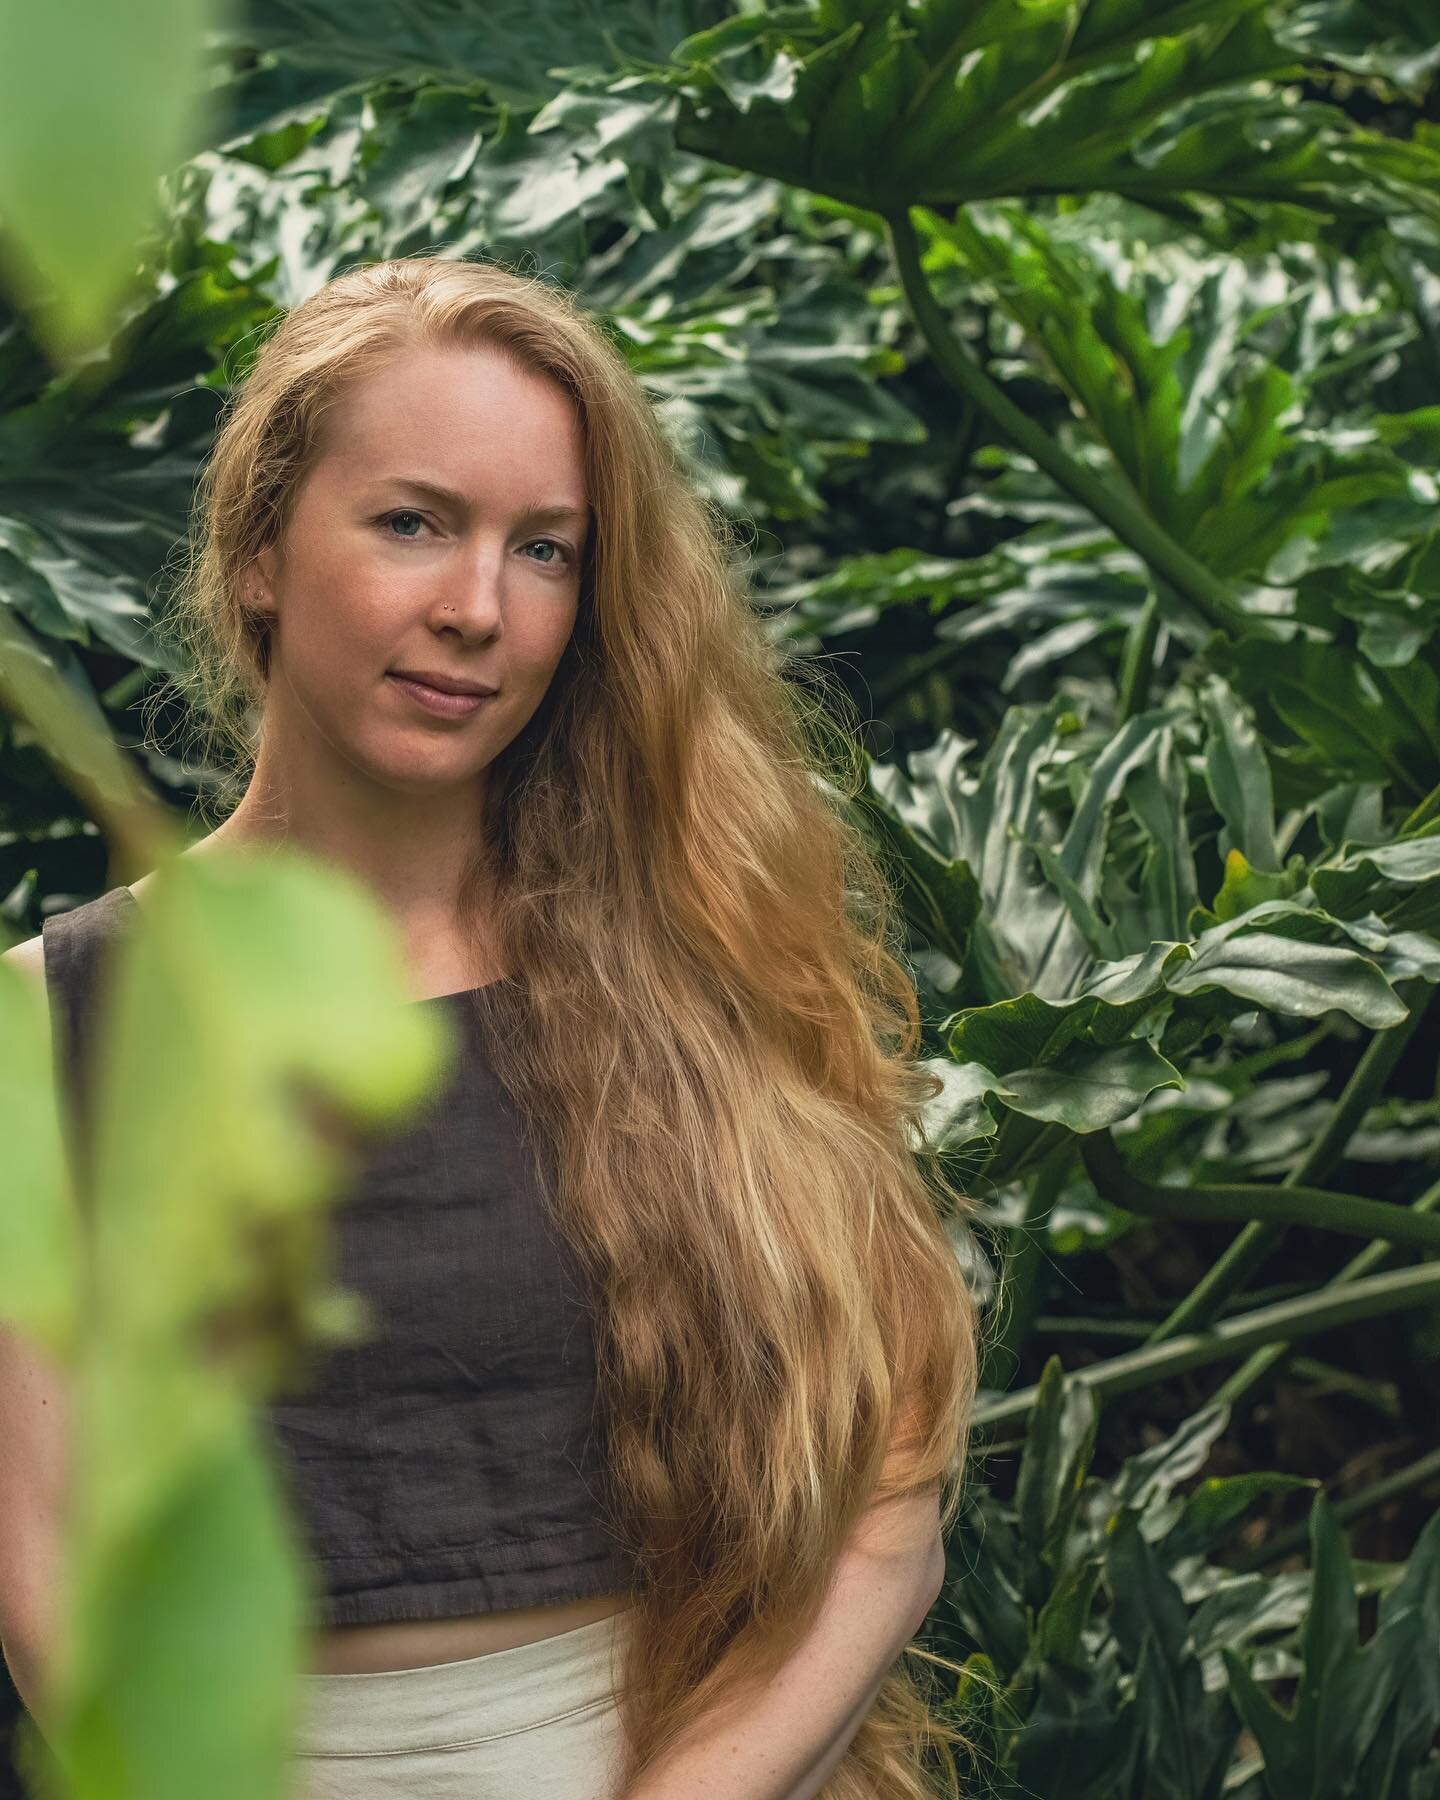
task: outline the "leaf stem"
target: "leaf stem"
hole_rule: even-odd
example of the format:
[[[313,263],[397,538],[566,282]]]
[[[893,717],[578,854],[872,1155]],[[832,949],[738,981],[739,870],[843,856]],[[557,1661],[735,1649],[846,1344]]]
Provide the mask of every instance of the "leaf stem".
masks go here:
[[[1119,678],[1117,726],[1146,709],[1153,673],[1154,652],[1159,630],[1160,618],[1158,597],[1152,588],[1128,633]]]
[[[1182,1373],[1228,1359],[1261,1345],[1283,1342],[1440,1301],[1440,1263],[1423,1265],[1385,1272],[1354,1283],[1248,1312],[1159,1344],[1145,1346],[1067,1374],[1069,1378],[1090,1387],[1102,1399],[1158,1383]],[[972,1423],[978,1431],[1027,1417],[1037,1403],[1038,1385],[975,1406]]]
[[[1257,1352],[1227,1378],[1215,1397],[1233,1405],[1287,1355],[1286,1347],[1276,1345]],[[1394,1240],[1382,1240],[1370,1244],[1347,1263],[1325,1286],[1332,1287],[1342,1286],[1366,1275],[1384,1263],[1394,1250]],[[1418,1215],[1432,1213],[1440,1203],[1440,1180],[1414,1200],[1408,1211]]]
[[[1127,1168],[1108,1131],[1101,1130],[1081,1138],[1082,1158],[1096,1188],[1109,1202],[1145,1216],[1183,1220],[1252,1220],[1268,1229],[1296,1224],[1440,1252],[1440,1218],[1399,1204],[1295,1184],[1246,1183],[1199,1185],[1164,1185],[1144,1181]],[[1155,1334],[1148,1342],[1163,1341]]]
[[[1396,990],[1411,1009],[1406,1019],[1372,1037],[1327,1120],[1325,1128],[1298,1163],[1284,1176],[1281,1187],[1307,1186],[1324,1178],[1340,1159],[1349,1140],[1381,1092],[1434,995],[1418,978]],[[1149,1341],[1154,1344],[1215,1319],[1227,1296],[1239,1291],[1284,1238],[1285,1223],[1253,1222],[1246,1226],[1185,1298],[1154,1331]]]
[[[1344,1524],[1379,1505],[1440,1477],[1440,1449],[1435,1449],[1413,1463],[1374,1482],[1350,1495],[1330,1501],[1337,1523]],[[1238,1572],[1251,1572],[1289,1555],[1307,1550],[1309,1540],[1309,1522],[1304,1520],[1279,1532],[1261,1544],[1243,1552],[1228,1565]]]
[[[982,369],[947,324],[922,271],[919,250],[908,206],[884,216],[898,273],[914,319],[942,375],[968,400],[979,406],[997,428],[1065,490],[1087,508],[1181,596],[1213,628],[1229,634],[1243,628],[1247,618],[1226,585],[1168,533],[1114,474],[1106,481],[1066,452],[1051,432],[1024,413]]]

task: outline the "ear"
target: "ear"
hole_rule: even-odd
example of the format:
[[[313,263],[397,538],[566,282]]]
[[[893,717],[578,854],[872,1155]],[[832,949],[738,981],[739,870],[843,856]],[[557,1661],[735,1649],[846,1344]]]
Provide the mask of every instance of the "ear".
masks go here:
[[[249,568],[241,578],[241,591],[248,609],[255,612],[269,615],[275,612],[275,591],[274,582],[276,562],[273,546],[268,546],[253,559]]]

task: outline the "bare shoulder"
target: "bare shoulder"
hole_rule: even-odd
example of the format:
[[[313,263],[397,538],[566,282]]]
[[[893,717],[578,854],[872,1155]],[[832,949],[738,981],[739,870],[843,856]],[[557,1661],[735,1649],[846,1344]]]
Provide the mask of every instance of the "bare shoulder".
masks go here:
[[[3,952],[3,959],[23,975],[32,980],[43,990],[45,982],[44,971],[44,947],[42,935],[37,934]]]

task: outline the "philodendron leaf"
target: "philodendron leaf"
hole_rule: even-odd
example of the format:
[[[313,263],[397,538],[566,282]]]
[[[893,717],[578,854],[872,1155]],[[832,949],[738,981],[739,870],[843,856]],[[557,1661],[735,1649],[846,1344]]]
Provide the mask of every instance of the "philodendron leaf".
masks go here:
[[[400,949],[377,903],[330,866],[286,852],[241,858],[220,851],[165,866],[116,945],[94,1043],[93,1175],[87,1184],[89,1307],[77,1336],[74,1494],[66,1546],[68,1615],[59,1640],[74,1651],[56,1664],[55,1734],[65,1756],[94,1777],[84,1790],[123,1800],[186,1800],[198,1792],[239,1800],[274,1792],[288,1728],[285,1694],[297,1668],[299,1588],[278,1506],[246,1419],[246,1406],[273,1388],[311,1341],[365,1335],[372,1321],[345,1290],[328,1288],[324,1204],[336,1194],[354,1141],[328,1128],[335,1117],[359,1130],[398,1123],[430,1094],[456,1053],[456,1028],[435,1009],[411,1005]],[[243,1671],[234,1681],[206,1679],[203,1693],[175,1719],[176,1647],[201,1639]]]
[[[1325,1494],[1317,1493],[1310,1516],[1311,1570],[1310,1601],[1300,1635],[1301,1670],[1293,1708],[1285,1711],[1266,1697],[1233,1650],[1222,1650],[1236,1707],[1262,1749],[1267,1793],[1275,1800],[1302,1793],[1320,1800],[1344,1800],[1370,1790],[1357,1786],[1361,1769],[1391,1762],[1402,1736],[1424,1755],[1440,1722],[1440,1698],[1434,1673],[1434,1624],[1440,1616],[1440,1531],[1430,1531],[1417,1547],[1418,1562],[1382,1607],[1382,1625],[1363,1648],[1359,1645],[1355,1570],[1344,1536]],[[1397,1800],[1410,1789],[1395,1790],[1386,1785],[1376,1800]],[[1433,1665],[1415,1680],[1416,1661]]]
[[[1417,657],[1401,667],[1384,667],[1367,661],[1349,647],[1335,642],[1318,642],[1297,632],[1293,640],[1280,648],[1266,638],[1248,637],[1215,646],[1215,660],[1230,681],[1254,707],[1268,738],[1283,744],[1292,738],[1313,749],[1327,770],[1342,778],[1392,783],[1398,794],[1418,802],[1440,779],[1440,676],[1433,662]]]
[[[1383,1660],[1397,1672],[1395,1760],[1401,1771],[1419,1767],[1426,1759],[1440,1730],[1440,1660],[1435,1653],[1440,1641],[1440,1513],[1434,1513],[1421,1532],[1400,1580],[1381,1598],[1377,1630],[1362,1654]]]
[[[991,1559],[987,1549],[988,1536],[978,1531],[973,1539],[966,1569],[953,1584],[954,1605],[964,1625],[1009,1680],[1025,1664],[1030,1641],[1031,1616],[1015,1583],[1025,1580],[1018,1567],[1013,1576],[1007,1569]],[[984,1519],[985,1526],[994,1524],[993,1517]],[[1008,1523],[999,1526],[1009,1537]]]
[[[861,6],[846,2],[805,13],[779,8],[770,30],[746,30],[746,48],[771,65],[739,85],[724,64],[724,50],[701,38],[674,84],[683,94],[676,138],[682,149],[882,212],[906,201],[950,212],[985,196],[1115,191],[1163,203],[1190,192],[1241,193],[1250,204],[1272,201],[1357,211],[1402,206],[1425,211],[1438,158],[1424,146],[1372,139],[1334,108],[1298,103],[1289,91],[1261,79],[1297,72],[1304,64],[1295,48],[1276,39],[1261,5],[1242,0],[1115,0],[1100,8],[1072,0],[1003,0],[958,12],[941,0],[888,0]]]
[[[1226,853],[1222,884],[1215,897],[1212,907],[1200,915],[1206,925],[1231,921],[1269,901],[1292,897],[1304,884],[1305,876],[1302,859],[1296,856],[1286,871],[1278,873],[1258,871],[1251,866],[1239,849],[1233,847]]]
[[[1137,1728],[1136,1772],[1143,1770],[1147,1791],[1175,1800],[1221,1800],[1240,1727],[1233,1710],[1223,1696],[1206,1694],[1201,1660],[1193,1652],[1177,1665],[1152,1637],[1144,1639],[1135,1673],[1135,1709]]]
[[[1335,855],[1311,871],[1310,885],[1321,905],[1346,918],[1375,904],[1377,892],[1417,890],[1424,892],[1440,885],[1440,832],[1383,845],[1345,845]]]
[[[1338,1800],[1351,1791],[1375,1791],[1358,1787],[1363,1765],[1385,1764],[1395,1756],[1402,1740],[1423,1758],[1440,1728],[1440,1686],[1435,1667],[1436,1629],[1440,1616],[1440,1531],[1432,1518],[1400,1580],[1382,1600],[1379,1627],[1362,1647],[1358,1643],[1356,1572],[1342,1531],[1324,1494],[1317,1495],[1311,1517],[1312,1601],[1300,1642],[1304,1666],[1296,1699],[1295,1726],[1304,1741],[1314,1745],[1314,1769]]]
[[[1128,1777],[1135,1769],[1137,1746],[1134,1704],[1119,1694],[1114,1668],[1090,1663],[1078,1669],[1046,1663],[1035,1672],[1033,1707],[1014,1744],[1016,1793],[1028,1800],[1091,1800],[1095,1796],[1133,1793]]]
[[[926,836],[898,811],[864,794],[856,803],[865,827],[896,871],[905,913],[924,940],[948,953],[962,967],[968,953],[970,933],[983,904],[979,884],[965,856],[950,856],[936,850]]]
[[[1269,1010],[1295,1017],[1318,1018],[1332,1010],[1339,1010],[1373,1029],[1383,1029],[1407,1017],[1407,1009],[1372,961],[1347,949],[1299,942],[1270,932],[1254,931],[1220,939],[1214,934],[1223,927],[1204,932],[1197,942],[1190,966],[1169,976],[1171,990],[1186,995],[1215,986]]]
[[[1150,1094],[1163,1087],[1183,1087],[1183,1078],[1178,1070],[1147,1043],[1134,1042],[1107,1049],[1084,1043],[1071,1044],[1052,1066],[1010,1071],[1004,1079],[1008,1105],[1016,1112],[1062,1126],[1075,1134],[1102,1130],[1132,1116]]]
[[[1292,1632],[1303,1622],[1309,1594],[1308,1571],[1292,1571],[1270,1578],[1257,1574],[1221,1575],[1216,1582],[1213,1570],[1205,1576],[1205,1596],[1192,1616],[1192,1633],[1198,1653],[1211,1667],[1206,1684],[1219,1687],[1224,1683],[1223,1652],[1237,1651],[1253,1640]]]
[[[1112,1508],[1133,1510],[1144,1524],[1148,1523],[1146,1515],[1169,1500],[1176,1486],[1200,1470],[1229,1419],[1229,1407],[1213,1403],[1188,1416],[1167,1440],[1127,1458],[1113,1479],[1097,1489],[1097,1497],[1108,1500]]]
[[[982,1651],[976,1651],[965,1658],[955,1692],[953,1715],[963,1730],[978,1768],[992,1776],[1001,1761],[1007,1741],[1023,1722],[999,1675],[993,1660]]]
[[[997,1128],[996,1120],[985,1102],[985,1095],[992,1093],[1008,1104],[1010,1093],[991,1071],[976,1063],[958,1064],[946,1058],[926,1058],[921,1066],[937,1075],[943,1084],[942,1091],[922,1107],[920,1123],[926,1139],[935,1149],[952,1151],[975,1139],[994,1136]]]
[[[1188,1657],[1189,1620],[1183,1600],[1143,1536],[1137,1511],[1124,1506],[1113,1515],[1105,1544],[1106,1578],[1111,1600],[1111,1626],[1129,1665],[1137,1666],[1145,1640],[1152,1638],[1177,1676]]]
[[[1049,1660],[1081,1667],[1089,1653],[1084,1644],[1084,1633],[1091,1616],[1094,1598],[1101,1577],[1101,1565],[1097,1556],[1062,1570],[1035,1623],[1035,1650]]]
[[[1076,798],[1062,842],[1054,849],[1040,840],[1022,835],[1095,956],[1108,957],[1123,950],[1125,940],[1099,916],[1097,905],[1106,871],[1110,819],[1123,793],[1128,796],[1153,835],[1184,838],[1183,803],[1165,804],[1165,789],[1176,790],[1177,756],[1173,725],[1165,711],[1158,710],[1130,718],[1097,752]],[[1052,987],[1047,959],[1035,969],[1037,991],[1046,992]],[[1187,906],[1165,908],[1164,923],[1179,925]],[[1161,929],[1160,918],[1154,918],[1151,929]],[[1183,798],[1183,773],[1177,785]]]
[[[1225,1644],[1219,1649],[1228,1679],[1228,1692],[1245,1727],[1255,1739],[1262,1754],[1265,1791],[1271,1800],[1288,1800],[1292,1795],[1313,1793],[1309,1780],[1311,1765],[1289,1724],[1289,1716],[1274,1704],[1250,1672],[1242,1656]]]
[[[962,1011],[945,1022],[950,1053],[961,1066],[978,1065],[967,1083],[967,1096],[991,1091],[1013,1110],[1078,1131],[1093,1131],[1127,1118],[1158,1087],[1183,1085],[1179,1071],[1149,1043],[1134,1037],[1152,1014],[1195,1007],[1209,1019],[1216,991],[1230,997],[1233,1013],[1258,1005],[1289,1016],[1317,1018],[1337,1009],[1376,1030],[1407,1017],[1406,1008],[1375,961],[1353,949],[1313,941],[1338,927],[1325,915],[1292,901],[1273,901],[1202,931],[1194,943],[1154,943],[1144,952],[1092,968],[1075,997],[1057,1002],[1033,993]]]
[[[1223,678],[1212,674],[1201,687],[1200,702],[1207,729],[1204,769],[1208,789],[1226,828],[1219,847],[1223,855],[1238,851],[1246,867],[1261,875],[1278,873],[1281,866],[1275,840],[1273,785],[1268,760],[1252,719]]]
[[[988,1006],[966,1009],[947,1021],[949,1050],[959,1060],[975,1060],[1004,1076],[1014,1069],[1051,1066],[1077,1042],[1104,1050],[1127,1043],[1130,1034],[1163,999],[1164,991],[1159,975],[1169,957],[1184,961],[1185,946],[1166,946],[1113,984],[1111,991],[1100,997],[1087,993],[1059,1003],[1029,992]]]
[[[1171,719],[1161,710],[1131,718],[1080,765],[1065,756],[1061,701],[1045,707],[1011,707],[978,773],[966,767],[972,741],[944,731],[932,747],[909,755],[909,771],[872,762],[867,810],[878,820],[906,875],[906,910],[928,943],[954,945],[967,962],[964,994],[996,994],[993,1004],[969,1007],[949,1021],[952,1054],[1006,1077],[1020,1067],[1052,1067],[1067,1040],[1086,1036],[1107,1047],[1131,1038],[1151,1011],[1171,1015],[1179,998],[1218,992],[1234,995],[1236,1013],[1258,1003],[1315,1017],[1337,1006],[1368,1025],[1384,1024],[1399,1005],[1376,965],[1356,952],[1312,942],[1334,931],[1334,922],[1298,906],[1286,909],[1281,935],[1312,940],[1307,946],[1225,948],[1234,935],[1255,933],[1269,914],[1256,907],[1206,928],[1195,942],[1159,937],[1130,956],[1097,962],[1095,953],[1117,938],[1117,925],[1101,917],[1101,889],[1111,851],[1109,819],[1123,796],[1157,851],[1147,860],[1165,871],[1143,905],[1118,891],[1117,917],[1131,934],[1176,922],[1194,929],[1194,873],[1184,825],[1184,780]],[[1041,783],[1060,762],[1074,797],[1062,829]],[[1029,1097],[1042,1117],[1063,1119],[1070,1107],[1047,1084]],[[991,1048],[990,1020],[1025,1031],[1029,1048]],[[1235,781],[1247,780],[1242,751],[1236,748]],[[1217,1007],[1209,1000],[1190,1009],[1210,1020]],[[1300,877],[1292,870],[1282,878],[1287,896]]]
[[[1022,1544],[1057,1573],[1061,1566],[1061,1553],[1088,1471],[1098,1425],[1098,1407],[1092,1394],[1067,1378],[1058,1357],[1049,1358],[1042,1373],[1016,1487],[1015,1504]]]
[[[1277,34],[1307,54],[1312,44],[1322,45],[1325,59],[1367,77],[1381,76],[1401,87],[1419,104],[1440,65],[1440,38],[1435,31],[1433,17],[1423,8],[1414,8],[1404,0],[1312,0],[1305,6],[1283,14],[1277,25]]]
[[[950,1048],[965,1071],[968,1090],[993,1094],[1012,1110],[1078,1132],[1097,1131],[1128,1117],[1159,1087],[1183,1085],[1179,1071],[1146,1041],[1109,1041],[1150,1008],[1147,1000],[1115,1007],[1085,999],[1056,1006],[1031,993],[958,1015],[950,1027]]]
[[[67,1361],[72,1353],[77,1303],[79,1225],[64,1150],[61,1118],[54,1079],[48,1006],[44,992],[10,964],[0,963],[0,1143],[5,1147],[0,1169],[0,1324],[20,1329],[54,1358]]]
[[[1302,1477],[1263,1473],[1203,1480],[1183,1498],[1174,1491],[1202,1469],[1229,1419],[1229,1406],[1214,1402],[1187,1417],[1165,1441],[1126,1458],[1113,1478],[1088,1482],[1080,1507],[1087,1529],[1097,1543],[1103,1541],[1120,1510],[1134,1511],[1147,1542],[1154,1544],[1166,1567],[1172,1567],[1184,1557],[1206,1552],[1224,1535],[1226,1527],[1263,1494],[1316,1484]]]
[[[6,7],[3,14],[4,57],[0,57],[0,213],[5,220],[10,285],[25,292],[38,334],[65,359],[100,342],[132,283],[136,240],[156,219],[158,181],[195,147],[206,91],[206,33],[229,13],[217,0],[130,0],[121,8],[96,0],[71,0],[70,4]]]
[[[1043,368],[1062,386],[1074,412],[1116,465],[1115,475],[1162,527],[1218,574],[1257,576],[1302,526],[1317,532],[1325,514],[1284,422],[1299,410],[1301,396],[1290,374],[1242,342],[1249,316],[1239,303],[1245,277],[1239,265],[1183,261],[1169,251],[1123,249],[1104,228],[1078,237],[1073,218],[1051,225],[1020,206],[974,205],[929,225],[937,239],[952,248],[1022,329]]]
[[[309,1577],[292,1550],[290,1519],[273,1471],[245,1414],[231,1406],[210,1450],[189,1464],[159,1509],[113,1550],[103,1581],[84,1592],[74,1710],[68,1731],[75,1793],[167,1800],[201,1792],[218,1800],[251,1800],[285,1791],[299,1690],[294,1675],[302,1641]],[[204,1680],[195,1679],[196,1646],[204,1646]]]
[[[952,867],[961,866],[978,889],[979,908],[970,911],[968,889],[963,896],[967,949],[973,942],[980,992],[1004,995],[1031,986],[1030,974],[1048,965],[1063,990],[1069,985],[1069,968],[1088,965],[1092,954],[1062,899],[1033,873],[1034,858],[1023,841],[1042,834],[1040,780],[1062,735],[1063,699],[1041,707],[1018,706],[1008,709],[978,772],[967,761],[976,743],[950,730],[941,731],[933,745],[909,753],[907,769],[872,761],[869,767],[870,786],[896,818]],[[932,881],[938,905],[945,905],[945,893]]]
[[[1225,1773],[1240,1726],[1223,1695],[1207,1695],[1184,1599],[1142,1530],[1140,1513],[1124,1506],[1112,1518],[1105,1549],[1106,1584],[1110,1595],[1110,1624],[1125,1660],[1135,1671],[1135,1711],[1145,1791],[1181,1800],[1219,1800]]]
[[[1144,979],[1184,1000],[1218,988],[1239,1000],[1292,1016],[1318,1018],[1334,1008],[1377,1030],[1406,1017],[1406,1008],[1374,961],[1354,950],[1314,941],[1337,928],[1323,913],[1288,900],[1262,902],[1240,917],[1204,929],[1191,945],[1152,945],[1148,951],[1094,969],[1083,984],[1082,995],[1108,999],[1116,995],[1135,1006],[1137,984]]]
[[[1165,1554],[1170,1563],[1187,1556],[1208,1554],[1228,1535],[1230,1527],[1262,1496],[1316,1486],[1315,1479],[1272,1471],[1259,1471],[1235,1476],[1208,1478],[1185,1498],[1178,1521],[1165,1537]]]

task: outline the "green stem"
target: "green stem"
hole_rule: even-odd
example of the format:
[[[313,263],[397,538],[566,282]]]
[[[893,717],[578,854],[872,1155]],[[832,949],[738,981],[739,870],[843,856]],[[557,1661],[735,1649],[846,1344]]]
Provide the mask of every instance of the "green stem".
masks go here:
[[[1147,1339],[1151,1326],[1142,1315],[1147,1309],[1143,1301],[1131,1300],[1123,1314],[1095,1313],[1081,1315],[1042,1313],[1035,1318],[1033,1330],[1038,1335],[1083,1337],[1087,1335],[1122,1337],[1141,1343]],[[1226,1302],[1226,1310],[1245,1310],[1315,1292],[1315,1283],[1306,1281],[1289,1281],[1251,1290]]]
[[[1149,1332],[1145,1321],[1137,1319],[1107,1318],[1047,1314],[1041,1313],[1033,1321],[1033,1333],[1039,1335],[1084,1338],[1112,1338],[1135,1342],[1143,1342]]]
[[[1382,1383],[1369,1380],[1348,1369],[1294,1351],[1289,1353],[1289,1366],[1297,1378],[1315,1384],[1322,1393],[1345,1393],[1381,1415],[1393,1426],[1402,1422],[1402,1412],[1393,1383]]]
[[[1417,1213],[1413,1208],[1324,1189],[1280,1184],[1161,1185],[1144,1181],[1128,1170],[1108,1131],[1100,1130],[1080,1138],[1082,1156],[1093,1183],[1105,1199],[1125,1209],[1148,1216],[1186,1221],[1254,1220],[1269,1228],[1297,1224],[1440,1252],[1440,1217]]]
[[[1434,995],[1418,978],[1396,990],[1410,1008],[1408,1018],[1372,1037],[1315,1143],[1282,1180],[1280,1187],[1298,1187],[1321,1181],[1340,1159],[1351,1137],[1379,1096]],[[1197,1329],[1216,1317],[1228,1296],[1240,1291],[1283,1239],[1285,1224],[1251,1223],[1242,1230],[1192,1291],[1155,1330],[1150,1341],[1157,1344],[1184,1331]]]
[[[1163,1381],[1179,1374],[1225,1360],[1261,1345],[1294,1339],[1440,1301],[1440,1264],[1427,1264],[1382,1273],[1347,1285],[1249,1312],[1157,1345],[1149,1345],[1070,1373],[1069,1378],[1090,1387],[1101,1400]],[[1027,1417],[1037,1401],[1038,1385],[976,1406],[972,1420],[977,1431]]]
[[[1436,785],[1416,806],[1403,822],[1397,833],[1397,839],[1405,839],[1419,833],[1440,815],[1440,785]]]
[[[1287,1354],[1286,1347],[1276,1345],[1259,1351],[1228,1377],[1214,1397],[1232,1405],[1275,1367]],[[1393,1240],[1374,1242],[1354,1257],[1325,1285],[1329,1288],[1344,1286],[1369,1274],[1384,1263],[1392,1252]],[[1408,1210],[1415,1215],[1430,1215],[1440,1204],[1440,1182],[1436,1182],[1416,1199]]]
[[[1153,672],[1154,652],[1160,625],[1158,597],[1153,590],[1147,597],[1128,634],[1120,673],[1117,724],[1122,724],[1147,706]]]
[[[884,217],[899,275],[911,312],[939,370],[963,397],[979,406],[997,428],[1067,492],[1089,510],[1181,596],[1214,629],[1228,633],[1244,628],[1247,619],[1226,585],[1158,524],[1117,474],[1106,481],[1067,453],[1052,432],[1025,414],[982,369],[947,324],[925,278],[907,206]]]
[[[1406,1467],[1387,1476],[1350,1495],[1330,1502],[1336,1522],[1344,1524],[1383,1503],[1440,1477],[1440,1449],[1436,1449]],[[1253,1549],[1242,1552],[1228,1564],[1239,1573],[1250,1572],[1292,1554],[1308,1550],[1310,1527],[1308,1519],[1278,1533]]]

